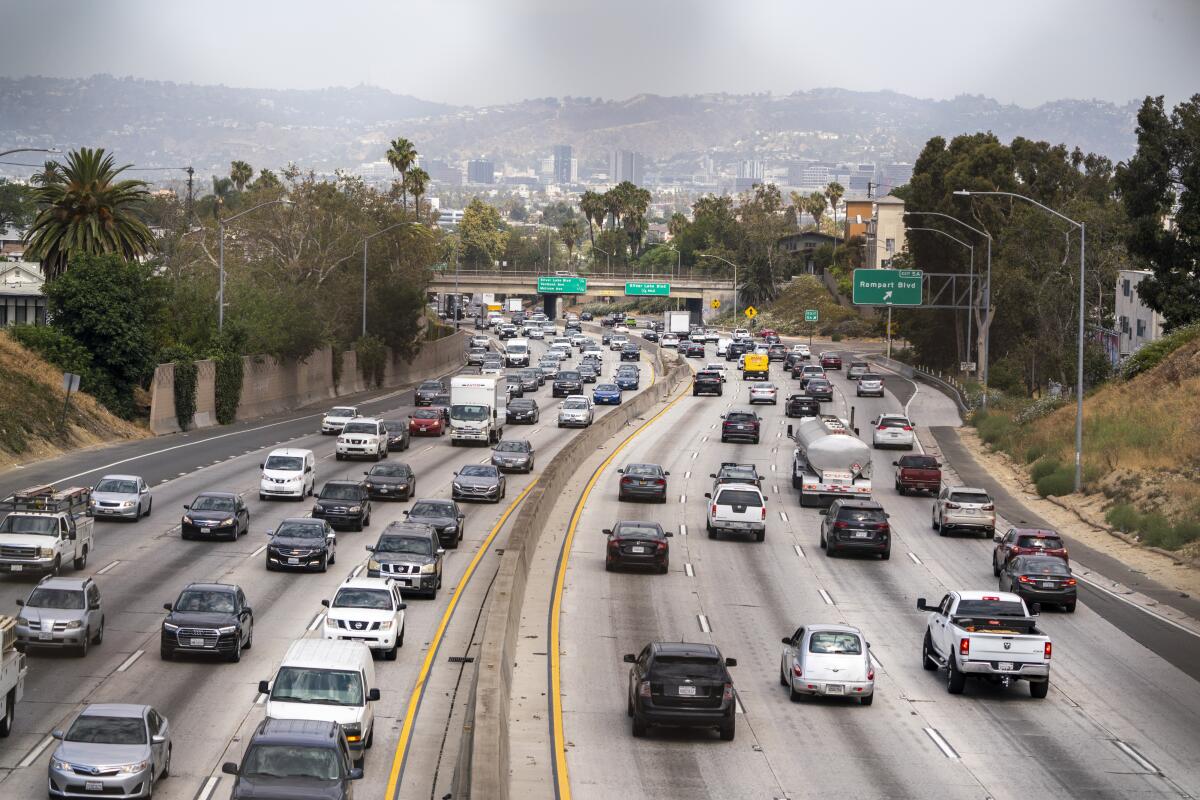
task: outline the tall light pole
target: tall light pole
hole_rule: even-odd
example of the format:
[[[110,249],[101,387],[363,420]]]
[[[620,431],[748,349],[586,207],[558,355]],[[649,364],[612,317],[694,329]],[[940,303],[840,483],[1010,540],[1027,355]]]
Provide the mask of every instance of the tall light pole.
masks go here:
[[[607,271],[610,277],[612,276],[612,272],[611,261],[612,254],[606,250],[603,249],[593,244],[592,247],[593,250],[598,251],[606,255],[607,265]]]
[[[984,310],[983,337],[980,359],[979,373],[984,389],[981,400],[982,406],[986,411],[988,403],[989,352],[992,309],[990,298],[991,264],[992,238],[991,234],[970,225],[958,218],[939,212],[915,211],[906,211],[905,216],[911,215],[918,216],[932,216],[950,220],[986,239],[987,243],[986,260],[986,274],[982,305]]]
[[[974,246],[937,228],[911,227],[906,231],[914,231],[933,232],[941,235],[967,248],[970,255],[970,276],[971,306],[968,310],[967,345],[966,360],[970,362],[971,348],[971,319],[974,308],[974,289],[973,285],[974,271]],[[890,325],[890,306],[889,309],[889,327],[888,334],[890,343],[891,332]]]
[[[393,224],[367,236],[362,240],[363,250],[362,279],[362,337],[367,336],[367,300],[368,278],[368,244],[371,239],[399,227],[413,225],[421,226],[421,222],[405,221]]]
[[[55,148],[16,148],[4,151],[0,151],[0,157],[18,153],[35,152],[57,154],[61,153],[61,151]]]
[[[225,279],[224,258],[224,228],[225,224],[252,212],[267,206],[278,204],[291,205],[292,201],[283,198],[264,202],[224,219],[218,217],[219,263],[218,319],[218,332],[220,333],[223,329]]]
[[[1079,312],[1077,354],[1076,409],[1077,413],[1075,431],[1075,465],[1074,490],[1077,494],[1081,490],[1082,480],[1083,395],[1084,391],[1085,308],[1085,262],[1086,224],[1075,220],[1029,197],[1011,192],[957,190],[953,193],[957,196],[1006,196],[1026,201],[1077,228],[1080,234],[1079,281]]]
[[[736,326],[737,322],[736,317],[738,313],[738,293],[737,266],[736,264],[722,257],[710,254],[702,254],[697,255],[706,258],[712,258],[720,261],[732,267],[734,272],[733,284],[734,306],[734,325]]]

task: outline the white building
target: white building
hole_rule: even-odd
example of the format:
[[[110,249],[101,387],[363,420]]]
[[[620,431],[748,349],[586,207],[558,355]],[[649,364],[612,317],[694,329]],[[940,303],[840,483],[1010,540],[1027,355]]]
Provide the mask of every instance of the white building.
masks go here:
[[[1138,292],[1138,287],[1141,281],[1153,273],[1143,270],[1119,270],[1117,282],[1115,309],[1119,333],[1119,352],[1122,357],[1137,351],[1145,344],[1158,339],[1162,336],[1163,320],[1161,315],[1147,307],[1142,301]]]
[[[886,267],[895,255],[906,248],[904,217],[904,201],[891,195],[874,200],[872,217],[867,226],[867,267],[876,268]]]
[[[39,263],[20,261],[0,261],[0,327],[18,324],[46,324],[46,300],[42,293],[44,280]]]

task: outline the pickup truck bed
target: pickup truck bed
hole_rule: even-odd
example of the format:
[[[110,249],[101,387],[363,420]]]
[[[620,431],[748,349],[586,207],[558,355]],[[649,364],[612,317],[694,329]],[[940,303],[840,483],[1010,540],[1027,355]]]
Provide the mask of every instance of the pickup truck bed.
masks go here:
[[[895,488],[899,494],[904,495],[911,491],[922,491],[935,494],[939,491],[942,478],[939,462],[932,456],[915,454],[903,456],[892,464],[896,467],[895,476]]]

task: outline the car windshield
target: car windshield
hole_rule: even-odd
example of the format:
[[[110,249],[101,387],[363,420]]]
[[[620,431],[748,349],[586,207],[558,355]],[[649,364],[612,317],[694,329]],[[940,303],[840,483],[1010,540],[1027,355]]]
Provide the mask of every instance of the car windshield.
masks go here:
[[[756,470],[736,467],[731,468],[727,467],[722,469],[718,474],[719,479],[728,482],[749,482],[754,483],[758,481]]]
[[[527,441],[519,440],[510,440],[506,441],[502,441],[494,448],[498,452],[508,452],[525,453],[530,450],[530,446]]]
[[[233,592],[217,590],[187,590],[180,595],[175,604],[174,610],[180,612],[213,613],[219,613],[232,614],[235,609]]]
[[[341,773],[336,750],[326,747],[308,747],[300,745],[284,745],[265,744],[251,746],[241,765],[240,774],[245,777],[283,779],[308,779],[326,781],[340,780]]]
[[[279,671],[272,687],[271,700],[278,702],[295,702],[350,706],[362,706],[364,695],[361,676],[354,671],[282,666]]]
[[[756,420],[756,418],[754,414],[746,412],[729,412],[726,416],[727,421],[740,422],[752,422]]]
[[[620,387],[615,384],[598,384],[594,390],[601,393],[610,392],[614,393],[620,391]]]
[[[38,588],[31,593],[25,604],[29,607],[70,610],[80,610],[85,608],[83,591],[46,588]]]
[[[534,403],[532,400],[522,399],[516,399],[508,405],[508,411],[521,410],[532,410],[534,407]]]
[[[658,477],[662,474],[662,470],[660,466],[647,464],[632,464],[625,467],[625,474],[632,476]]]
[[[409,466],[402,464],[387,464],[385,465],[378,465],[372,468],[369,473],[369,477],[387,476],[388,477],[407,477],[410,472]]]
[[[147,731],[145,723],[141,717],[124,717],[88,715],[78,717],[64,736],[64,740],[71,742],[120,745],[135,745],[147,743]]]
[[[487,406],[479,405],[454,405],[451,410],[452,416],[457,419],[471,421],[483,421],[488,419],[489,415],[489,410]]]
[[[881,509],[842,508],[837,517],[838,521],[854,523],[880,523],[886,521],[886,517],[885,512]]]
[[[343,429],[343,433],[350,434],[375,434],[378,433],[376,423],[364,422],[349,422]]]
[[[507,352],[516,354],[525,353],[528,349],[526,345],[522,344],[513,344],[509,343],[506,348]]]
[[[973,504],[987,504],[991,502],[989,495],[985,493],[977,492],[951,492],[949,498],[951,502]]]
[[[564,400],[562,407],[567,410],[584,410],[588,409],[588,404],[586,400]]]
[[[412,416],[417,419],[442,419],[442,411],[430,409],[419,409],[414,412]]]
[[[659,539],[664,538],[662,530],[656,525],[648,523],[624,522],[618,524],[614,530],[615,535],[625,537],[652,538]]]
[[[194,500],[190,507],[190,511],[205,511],[234,512],[236,503],[233,498],[220,496],[209,496],[201,495]]]
[[[403,422],[396,420],[387,420],[380,423],[383,430],[390,433],[395,432],[402,432],[406,426]]]
[[[7,533],[55,536],[59,533],[59,524],[57,518],[50,516],[29,516],[14,514],[6,517],[0,524],[0,531]]]
[[[655,679],[672,679],[699,678],[719,681],[724,679],[725,675],[722,663],[716,658],[705,656],[659,655],[654,660],[652,672]]]
[[[558,380],[563,382],[568,381],[578,381],[582,375],[577,371],[560,371],[558,375]]]
[[[1037,558],[1024,558],[1018,559],[1015,565],[1015,569],[1018,573],[1027,574],[1038,574],[1068,576],[1072,574],[1068,564],[1062,559],[1050,557],[1039,557]]]
[[[302,457],[290,456],[273,456],[268,457],[263,467],[268,470],[291,471],[302,471],[304,460]]]
[[[119,479],[103,479],[95,487],[95,492],[101,492],[125,494],[137,493],[137,484],[135,480]]]
[[[332,417],[342,417],[342,418],[355,416],[356,412],[354,408],[348,407],[334,407],[328,412],[327,416]]]
[[[961,616],[986,617],[1024,617],[1025,613],[1021,603],[1017,601],[986,599],[975,600],[961,599],[954,615]]]
[[[827,380],[823,379],[811,379],[808,384],[809,390],[819,390],[831,387],[831,383]]]
[[[459,477],[487,477],[491,478],[497,475],[496,467],[484,465],[466,465],[459,472]]]
[[[810,635],[809,652],[820,654],[861,655],[861,640],[856,634],[843,632],[815,632]]]
[[[910,427],[910,423],[906,418],[890,417],[884,417],[879,420],[879,427],[901,428]]]
[[[426,501],[417,503],[410,509],[409,517],[450,517],[454,516],[453,509],[447,504],[443,503]]]
[[[361,494],[358,486],[354,484],[337,484],[327,483],[323,488],[320,494],[320,498],[324,499],[347,500],[355,500],[359,499]]]
[[[882,380],[882,376],[877,374],[867,373],[863,373],[860,377],[860,381],[865,381],[869,382]]]
[[[762,507],[762,498],[758,493],[745,490],[724,490],[719,493],[715,501],[718,505],[758,507]]]
[[[924,469],[938,469],[938,463],[935,457],[924,455],[910,455],[899,458],[899,466],[904,467]]]
[[[361,608],[383,610],[392,610],[392,594],[386,589],[370,589],[353,587],[339,589],[331,605],[336,608]]]
[[[323,539],[326,534],[324,524],[305,521],[283,521],[273,534],[278,537],[306,539]]]
[[[375,546],[375,553],[387,553],[406,554],[429,555],[433,554],[433,543],[428,537],[402,536],[382,536]]]
[[[442,391],[442,385],[436,381],[427,381],[420,384],[418,391]]]
[[[1018,536],[1017,545],[1024,548],[1041,549],[1063,549],[1063,543],[1061,538],[1052,536],[1045,536],[1030,535],[1026,536]]]

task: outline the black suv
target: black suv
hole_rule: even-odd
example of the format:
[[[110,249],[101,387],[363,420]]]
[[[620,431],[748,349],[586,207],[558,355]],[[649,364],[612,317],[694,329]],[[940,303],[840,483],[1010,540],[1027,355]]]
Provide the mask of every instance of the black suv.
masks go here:
[[[430,406],[437,402],[440,395],[444,394],[446,390],[441,382],[436,380],[429,380],[421,383],[414,392],[414,402],[417,407]]]
[[[803,417],[814,417],[820,415],[820,400],[803,394],[792,394],[786,399],[785,406],[785,415],[790,418]]]
[[[762,488],[761,478],[754,464],[741,464],[733,462],[722,462],[721,467],[717,473],[713,473],[708,476],[714,479],[714,489],[722,484],[728,483],[747,484]]]
[[[413,522],[395,522],[386,527],[375,544],[366,546],[366,550],[372,554],[368,561],[368,577],[380,577],[395,580],[404,592],[423,592],[433,599],[441,587],[444,551],[432,526]]]
[[[754,444],[759,444],[761,423],[759,416],[755,411],[747,409],[732,410],[722,415],[721,442],[723,443],[736,440],[749,441]]]
[[[714,727],[718,729],[722,740],[731,741],[735,738],[736,699],[732,679],[727,668],[737,665],[735,659],[723,658],[719,650],[712,644],[673,642],[655,642],[647,645],[638,655],[626,654],[623,661],[631,664],[627,693],[627,713],[632,719],[632,732],[635,737],[644,737],[651,725],[678,727]]]
[[[843,552],[877,554],[884,560],[890,559],[891,542],[889,516],[878,502],[871,501],[837,499],[829,507],[818,512],[823,516],[820,539],[820,547],[824,548],[828,557]]]
[[[754,343],[749,340],[739,339],[731,342],[727,347],[725,358],[726,361],[738,361],[739,357],[744,354],[753,351]]]
[[[809,397],[820,401],[833,402],[833,386],[830,380],[826,378],[818,378],[814,377],[809,379],[804,389]]]
[[[328,481],[323,487],[312,510],[312,518],[327,520],[333,527],[345,526],[360,531],[370,524],[371,511],[370,494],[364,485],[353,481]]]
[[[719,372],[715,371],[702,370],[696,373],[693,384],[692,393],[694,397],[701,394],[714,394],[718,396],[723,395],[723,377]]]
[[[283,569],[316,569],[324,573],[336,560],[336,537],[328,522],[306,517],[284,519],[272,533],[267,545],[265,565],[268,571]]]
[[[163,604],[168,614],[161,624],[160,655],[163,660],[172,660],[177,653],[220,655],[233,662],[240,662],[242,650],[252,647],[254,616],[241,588],[235,585],[215,583],[194,583],[186,585],[175,602]]]
[[[620,361],[640,361],[640,348],[635,344],[631,343],[623,346],[620,352]]]
[[[260,722],[252,734],[241,764],[227,762],[222,765],[222,772],[235,776],[230,800],[253,800],[301,796],[315,800],[351,800],[353,793],[351,782],[363,778],[363,769],[355,767],[343,729],[337,722],[328,721],[278,719],[267,718]]]
[[[563,370],[558,372],[553,382],[552,389],[552,396],[556,398],[559,397],[564,397],[575,394],[581,394],[583,390],[583,378],[580,372],[576,370]]]

